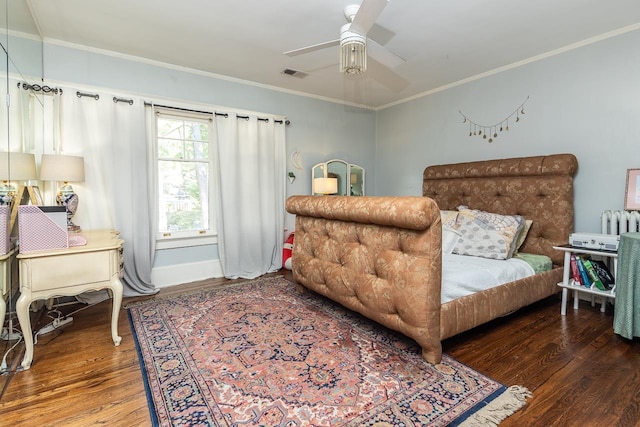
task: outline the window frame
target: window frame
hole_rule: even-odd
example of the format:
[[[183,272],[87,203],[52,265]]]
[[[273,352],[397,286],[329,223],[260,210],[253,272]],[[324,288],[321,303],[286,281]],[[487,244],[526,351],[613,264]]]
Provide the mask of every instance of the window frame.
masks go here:
[[[213,138],[214,126],[213,113],[207,113],[167,107],[154,107],[154,164],[155,172],[154,176],[156,189],[156,231],[156,249],[168,249],[217,244],[217,198],[215,182],[216,168],[215,148]],[[204,229],[172,232],[172,231],[159,231],[160,205],[160,179],[158,174],[160,161],[171,161],[176,159],[168,159],[159,157],[159,147],[158,122],[160,118],[168,119],[190,121],[208,124],[208,181],[208,206],[209,214],[208,229]]]

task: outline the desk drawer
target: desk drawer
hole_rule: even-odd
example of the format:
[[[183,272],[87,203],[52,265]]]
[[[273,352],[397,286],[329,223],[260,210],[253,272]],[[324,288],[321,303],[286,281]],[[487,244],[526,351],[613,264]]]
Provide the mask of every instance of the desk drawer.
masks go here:
[[[28,287],[33,291],[48,290],[78,285],[110,281],[112,277],[112,267],[110,250],[96,252],[78,253],[48,257],[24,259],[20,263],[21,287]]]

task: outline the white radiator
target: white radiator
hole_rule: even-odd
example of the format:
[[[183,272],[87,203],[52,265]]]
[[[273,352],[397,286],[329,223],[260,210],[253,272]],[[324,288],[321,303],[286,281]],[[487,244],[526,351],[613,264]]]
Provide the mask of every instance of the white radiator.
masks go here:
[[[640,231],[639,227],[640,221],[640,211],[611,210],[607,210],[602,213],[601,219],[602,223],[601,234],[608,234],[619,235],[628,232],[636,232]]]

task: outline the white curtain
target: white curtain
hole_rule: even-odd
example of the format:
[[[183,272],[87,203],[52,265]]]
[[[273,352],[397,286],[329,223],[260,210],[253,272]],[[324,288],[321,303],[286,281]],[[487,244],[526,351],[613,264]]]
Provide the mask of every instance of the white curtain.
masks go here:
[[[273,118],[264,120],[252,115],[245,119],[234,114],[215,115],[216,141],[218,156],[217,174],[218,194],[218,245],[220,260],[225,278],[254,278],[266,273],[279,270],[282,266],[282,258],[286,169],[285,128],[284,123],[275,123]]]
[[[35,143],[35,136],[38,131],[36,128],[37,124],[42,123],[42,117],[39,113],[43,108],[36,108],[38,98],[29,90],[25,90],[17,87],[17,97],[11,97],[18,102],[17,114],[12,115],[13,126],[10,125],[10,129],[11,151],[24,152],[33,152]]]
[[[46,141],[52,141],[56,137],[48,132],[49,128],[55,132],[55,129],[50,125],[57,122],[60,96],[58,93],[45,93],[38,91],[26,90],[21,86],[27,82],[9,79],[9,92],[11,103],[11,113],[8,120],[0,120],[0,134],[9,135],[8,147],[0,147],[3,151],[35,153],[42,149]],[[7,118],[7,106],[5,102],[0,102],[0,114]]]
[[[148,294],[158,292],[150,281],[155,251],[155,239],[152,203],[153,199],[149,187],[149,154],[146,136],[144,104],[142,98],[128,97],[134,103],[114,102],[113,94],[95,93],[99,98],[85,96],[77,97],[75,89],[65,87],[61,108],[61,141],[56,150],[62,154],[81,155],[85,160],[85,182],[72,184],[81,202],[72,221],[84,229],[98,229],[113,228],[119,231],[124,241],[124,266],[125,296]]]

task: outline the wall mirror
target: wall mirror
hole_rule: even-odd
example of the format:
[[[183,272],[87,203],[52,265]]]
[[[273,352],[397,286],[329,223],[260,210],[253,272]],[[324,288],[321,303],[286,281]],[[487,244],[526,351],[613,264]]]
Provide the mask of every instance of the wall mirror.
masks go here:
[[[32,190],[34,182],[38,180],[36,163],[44,149],[44,101],[45,93],[42,89],[43,63],[43,46],[36,23],[32,17],[28,4],[25,0],[0,0],[3,20],[0,24],[0,43],[2,47],[3,66],[1,81],[7,102],[0,103],[0,160],[0,179],[3,183],[0,191],[6,204],[7,193],[13,195],[11,203],[18,204],[26,202],[15,196],[22,193],[26,186]],[[30,156],[30,162],[25,162],[26,155]],[[14,206],[12,217],[18,213]],[[26,199],[30,202],[36,198]]]
[[[312,194],[317,195],[325,194],[316,187],[316,178],[333,178],[337,179],[337,192],[330,192],[329,194],[348,196],[365,196],[365,170],[361,167],[355,164],[351,164],[343,160],[337,159],[332,160],[314,165],[312,169]]]
[[[0,0],[0,84],[4,96],[0,106],[0,151],[3,165],[1,169],[8,171],[0,179],[21,187],[29,183],[17,179],[18,156],[12,156],[13,153],[41,154],[44,148],[43,93],[28,87],[24,90],[23,83],[41,84],[43,73],[43,45],[35,22],[32,17],[26,0]],[[7,352],[19,338],[19,329],[14,307],[18,285],[17,261],[13,257],[14,253],[9,250],[0,255],[0,289],[1,293],[0,308],[2,322],[0,345],[9,370],[16,365],[14,361],[22,354],[19,346]],[[12,376],[0,375],[0,388],[4,388],[5,381]]]

